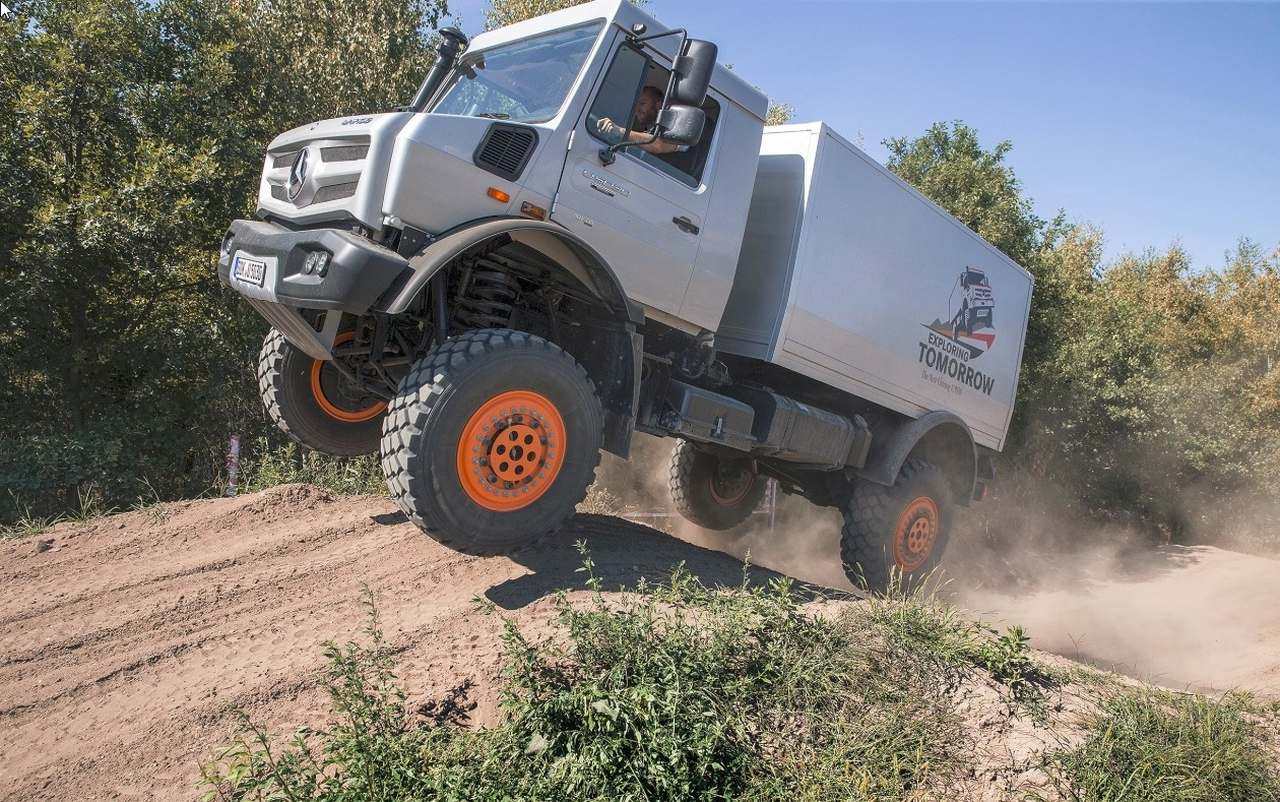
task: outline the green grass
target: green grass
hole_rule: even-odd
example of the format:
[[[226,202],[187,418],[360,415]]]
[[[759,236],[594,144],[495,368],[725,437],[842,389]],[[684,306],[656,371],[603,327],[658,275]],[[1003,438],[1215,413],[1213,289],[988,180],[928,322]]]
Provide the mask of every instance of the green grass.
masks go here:
[[[1245,695],[1228,694],[1221,699],[1144,688],[1105,695],[1096,718],[1089,723],[1090,735],[1080,747],[1050,756],[1050,773],[1064,798],[1086,802],[1273,802],[1280,799],[1280,784],[1273,756],[1264,748],[1251,703]]]
[[[0,539],[14,539],[32,537],[38,535],[63,520],[62,516],[37,516],[32,514],[28,508],[19,508],[18,513],[10,523],[0,525]]]
[[[86,524],[96,519],[116,512],[116,508],[104,506],[101,489],[93,483],[87,483],[76,488],[76,505],[66,512],[57,515],[41,516],[33,514],[31,508],[11,493],[11,504],[15,512],[10,522],[0,526],[0,539],[24,538],[37,536],[58,523],[71,522]]]
[[[326,646],[332,716],[326,727],[281,741],[246,719],[240,736],[204,769],[207,800],[308,800],[319,802],[462,800],[742,800],[746,802],[885,802],[952,798],[972,769],[964,726],[953,710],[958,687],[981,673],[1006,691],[1010,715],[1041,709],[1046,694],[1062,679],[1037,665],[1019,628],[998,633],[973,623],[929,594],[900,590],[842,608],[834,618],[809,614],[788,579],[726,589],[708,588],[679,566],[666,582],[623,595],[603,594],[589,555],[582,549],[587,597],[557,595],[553,632],[535,640],[505,621],[501,721],[489,730],[470,730],[410,710],[368,594],[369,622],[362,642]],[[1243,697],[1218,702],[1166,693],[1116,695],[1096,691],[1105,701],[1080,748],[1044,757],[1063,800],[1160,802],[1274,800],[1275,779],[1260,751]]]
[[[661,586],[642,586],[624,597],[602,595],[584,556],[591,596],[586,603],[558,595],[554,634],[532,641],[508,621],[504,629],[504,680],[501,724],[485,732],[435,725],[409,713],[374,617],[362,645],[329,646],[328,684],[334,715],[330,726],[280,744],[248,722],[243,733],[205,773],[210,799],[583,800],[902,800],[945,781],[957,762],[958,722],[947,712],[945,666],[919,664],[891,639],[866,639],[867,622],[845,616],[833,621],[804,614],[788,580],[777,580],[764,587],[710,589],[679,567]]]
[[[383,494],[387,491],[377,455],[352,458],[339,458],[303,449],[291,442],[273,448],[266,439],[260,439],[245,451],[241,467],[240,492],[252,492],[285,484],[302,483],[317,485],[339,495]]]
[[[942,587],[931,581],[925,581],[908,590],[898,575],[894,575],[886,592],[874,597],[857,609],[855,616],[867,630],[867,636],[886,638],[904,652],[904,657],[918,664],[935,666],[955,682],[962,675],[977,669],[985,671],[1002,687],[1013,711],[1042,717],[1046,691],[1063,684],[1064,679],[1033,658],[1029,638],[1020,626],[1011,626],[1003,633],[971,619],[938,599],[937,592]]]

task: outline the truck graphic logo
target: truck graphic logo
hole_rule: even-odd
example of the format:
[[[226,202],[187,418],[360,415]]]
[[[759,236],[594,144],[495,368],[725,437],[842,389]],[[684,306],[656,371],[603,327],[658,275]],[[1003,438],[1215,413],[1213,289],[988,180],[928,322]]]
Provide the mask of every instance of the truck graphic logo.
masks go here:
[[[946,320],[935,318],[931,324],[921,324],[930,331],[927,340],[919,342],[919,363],[925,367],[924,378],[935,383],[942,383],[958,393],[966,386],[990,397],[995,379],[969,364],[992,348],[996,338],[994,327],[994,294],[984,270],[966,266],[952,287]],[[949,379],[959,383],[959,387],[943,380]]]
[[[945,322],[936,318],[926,328],[964,347],[969,353],[969,358],[977,358],[993,346],[996,338],[993,319],[994,313],[994,297],[985,272],[975,267],[966,267],[957,279],[949,299],[949,319]],[[956,308],[957,293],[959,302]]]

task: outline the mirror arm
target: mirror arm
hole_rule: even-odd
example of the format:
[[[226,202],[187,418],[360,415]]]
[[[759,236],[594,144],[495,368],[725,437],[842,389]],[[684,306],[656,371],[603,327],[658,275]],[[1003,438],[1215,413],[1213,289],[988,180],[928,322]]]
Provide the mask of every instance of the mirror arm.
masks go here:
[[[599,157],[603,165],[610,165],[616,161],[616,153],[631,147],[637,147],[650,144],[657,141],[660,137],[660,133],[653,133],[648,140],[638,141],[625,140],[606,147],[601,149],[599,153]],[[630,135],[630,129],[625,134]]]
[[[629,34],[629,37],[633,43],[642,44],[667,36],[679,33],[682,37],[682,40],[687,38],[687,30],[682,28],[672,29],[658,33],[646,35],[639,35]]]
[[[634,31],[628,34],[631,43],[641,46],[658,38],[679,34],[681,39],[673,59],[662,106],[658,113],[665,111],[669,108],[671,95],[688,37],[687,29],[679,28],[648,35],[637,35]],[[599,155],[602,164],[609,165],[616,161],[616,153],[629,147],[648,145],[659,140],[661,131],[656,131],[649,139],[642,141],[633,141],[625,140],[602,149]]]

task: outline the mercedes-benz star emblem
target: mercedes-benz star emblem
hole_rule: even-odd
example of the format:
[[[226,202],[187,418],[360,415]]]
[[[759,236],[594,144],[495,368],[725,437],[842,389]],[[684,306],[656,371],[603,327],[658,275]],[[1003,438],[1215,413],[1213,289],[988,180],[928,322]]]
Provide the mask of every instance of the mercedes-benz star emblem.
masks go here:
[[[307,176],[308,160],[308,150],[304,148],[296,156],[290,171],[288,189],[288,197],[290,201],[296,200],[303,188]]]

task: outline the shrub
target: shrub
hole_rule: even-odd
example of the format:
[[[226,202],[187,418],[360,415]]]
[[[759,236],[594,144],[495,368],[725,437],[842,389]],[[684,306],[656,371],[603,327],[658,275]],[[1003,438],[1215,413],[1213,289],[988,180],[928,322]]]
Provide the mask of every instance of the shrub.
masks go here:
[[[326,729],[300,733],[282,748],[252,725],[206,772],[210,798],[230,800],[267,799],[615,800],[676,799],[900,800],[947,779],[958,726],[941,699],[946,685],[895,651],[889,640],[864,638],[866,623],[843,617],[834,621],[805,614],[786,580],[728,590],[709,589],[680,567],[667,583],[620,597],[604,597],[593,578],[589,602],[576,604],[559,594],[555,632],[533,642],[508,621],[504,632],[505,675],[502,724],[485,732],[433,725],[408,713],[374,617],[366,645],[329,646],[327,683],[336,717]]]
[[[273,448],[269,440],[260,437],[253,447],[245,451],[241,468],[241,484],[245,493],[285,484],[304,483],[317,485],[341,495],[380,494],[385,493],[385,480],[377,457],[373,455],[354,458],[339,458],[304,449],[291,442]]]
[[[1060,791],[1070,799],[1088,802],[1273,802],[1280,799],[1280,781],[1243,696],[1229,695],[1219,702],[1201,696],[1150,690],[1115,693],[1104,700],[1100,713],[1090,724],[1091,735],[1080,747],[1053,755],[1050,762],[1051,775]]]

